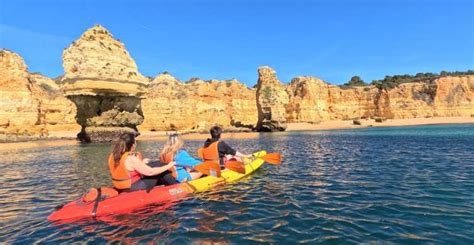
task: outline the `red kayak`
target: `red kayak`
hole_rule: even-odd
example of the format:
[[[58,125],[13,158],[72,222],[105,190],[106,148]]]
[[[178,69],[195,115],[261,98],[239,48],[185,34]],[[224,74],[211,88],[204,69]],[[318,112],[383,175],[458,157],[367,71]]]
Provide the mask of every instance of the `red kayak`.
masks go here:
[[[280,155],[276,153],[268,153],[265,151],[260,151],[253,154],[253,158],[249,159],[244,166],[243,173],[228,169],[221,171],[221,177],[208,176],[187,182],[168,186],[158,186],[154,188],[149,192],[145,191],[139,191],[119,193],[113,188],[104,187],[97,189],[92,189],[85,195],[69,203],[59,207],[47,218],[51,221],[70,220],[75,220],[80,218],[95,217],[125,213],[151,204],[173,201],[180,199],[191,193],[205,191],[218,186],[235,182],[251,174],[262,166],[265,161],[271,164],[281,164]]]
[[[47,218],[51,221],[72,220],[81,218],[94,217],[109,214],[119,214],[151,204],[180,199],[193,192],[194,190],[188,183],[181,183],[169,186],[161,186],[153,188],[151,191],[137,191],[118,194],[113,188],[100,188],[100,191],[95,188],[93,194],[94,198],[90,197],[91,192],[87,195],[86,195],[60,207]]]

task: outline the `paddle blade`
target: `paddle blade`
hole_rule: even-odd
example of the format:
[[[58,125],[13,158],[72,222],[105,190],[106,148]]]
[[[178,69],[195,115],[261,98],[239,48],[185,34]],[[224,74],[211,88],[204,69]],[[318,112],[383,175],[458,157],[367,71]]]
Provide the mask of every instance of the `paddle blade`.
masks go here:
[[[260,158],[264,160],[266,162],[272,164],[280,164],[281,162],[281,157],[280,153],[267,153],[267,154],[261,157]]]
[[[245,168],[245,167],[244,163],[236,161],[227,161],[225,164],[225,168],[226,168],[232,171],[239,173],[244,174],[246,173]]]
[[[194,167],[195,170],[204,174],[204,175],[217,177],[221,177],[221,172],[220,168],[219,163],[206,161],[202,163],[195,166]]]

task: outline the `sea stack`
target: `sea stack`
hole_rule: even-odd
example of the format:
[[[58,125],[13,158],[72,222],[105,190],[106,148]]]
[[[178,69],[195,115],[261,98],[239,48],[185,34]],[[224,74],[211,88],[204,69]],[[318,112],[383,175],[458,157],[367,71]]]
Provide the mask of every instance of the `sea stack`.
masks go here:
[[[76,119],[82,128],[77,138],[83,142],[107,142],[114,139],[123,132],[130,132],[137,133],[137,126],[141,124],[144,118],[141,106],[141,100],[146,91],[149,80],[139,73],[135,62],[125,48],[124,44],[114,38],[110,32],[100,25],[96,25],[85,32],[82,36],[63,51],[63,60],[64,76],[61,80],[62,86],[67,97],[75,103],[78,109]]]
[[[278,79],[274,70],[268,66],[258,67],[258,76],[256,96],[258,114],[257,131],[271,132],[276,131],[282,131],[286,130],[286,111],[285,107],[289,104],[289,97],[285,86]]]

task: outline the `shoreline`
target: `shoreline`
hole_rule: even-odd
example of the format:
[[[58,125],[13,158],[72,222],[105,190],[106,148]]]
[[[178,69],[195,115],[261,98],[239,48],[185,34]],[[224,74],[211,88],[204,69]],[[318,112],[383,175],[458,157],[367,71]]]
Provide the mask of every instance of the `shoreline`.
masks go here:
[[[373,127],[390,127],[413,126],[432,125],[455,124],[474,124],[474,117],[437,117],[433,118],[422,118],[400,119],[388,119],[382,122],[377,122],[373,119],[364,119],[358,120],[362,125],[354,125],[352,120],[337,120],[323,121],[319,123],[288,123],[286,132],[313,131],[366,128]],[[18,142],[4,142],[0,143],[0,151],[19,149],[25,149],[43,147],[51,147],[82,144],[75,139],[77,132],[69,131],[51,132],[50,138]],[[136,139],[142,141],[161,140],[165,140],[170,131],[142,131]],[[251,139],[256,138],[261,134],[258,132],[247,132],[231,132],[223,133],[223,139]],[[208,133],[185,133],[181,135],[184,140],[204,140],[208,138]]]
[[[388,119],[382,122],[377,122],[373,119],[362,119],[358,120],[362,125],[354,125],[352,120],[337,120],[323,121],[319,123],[315,124],[311,123],[289,123],[286,131],[290,132],[295,131],[316,131],[323,130],[346,129],[364,128],[375,127],[392,127],[413,126],[432,125],[455,124],[474,124],[474,117],[434,117],[430,118],[420,118],[398,119]]]

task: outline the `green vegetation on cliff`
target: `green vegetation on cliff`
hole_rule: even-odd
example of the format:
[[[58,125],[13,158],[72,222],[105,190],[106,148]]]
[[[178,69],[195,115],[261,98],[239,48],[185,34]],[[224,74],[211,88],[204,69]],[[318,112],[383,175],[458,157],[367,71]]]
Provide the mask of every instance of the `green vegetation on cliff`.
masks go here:
[[[420,82],[428,82],[432,80],[440,77],[451,76],[474,75],[474,70],[469,70],[464,72],[457,71],[453,72],[441,71],[439,74],[435,73],[417,73],[415,76],[406,74],[404,75],[387,76],[381,80],[375,80],[370,83],[380,89],[389,89],[394,88],[401,84],[405,83]]]
[[[439,73],[417,73],[415,76],[407,74],[403,75],[385,76],[385,78],[380,80],[373,80],[370,85],[373,85],[380,89],[389,89],[394,88],[404,83],[423,82],[429,82],[437,78],[448,76],[474,75],[474,70],[469,70],[464,72],[462,71],[458,71],[452,72],[442,71],[438,74]],[[362,80],[359,76],[353,76],[350,81],[342,85],[341,84],[341,88],[350,88],[360,86],[365,86],[369,85]]]
[[[367,86],[368,84],[363,81],[359,76],[353,76],[348,82],[342,85],[341,84],[341,88],[350,88],[360,86]]]

